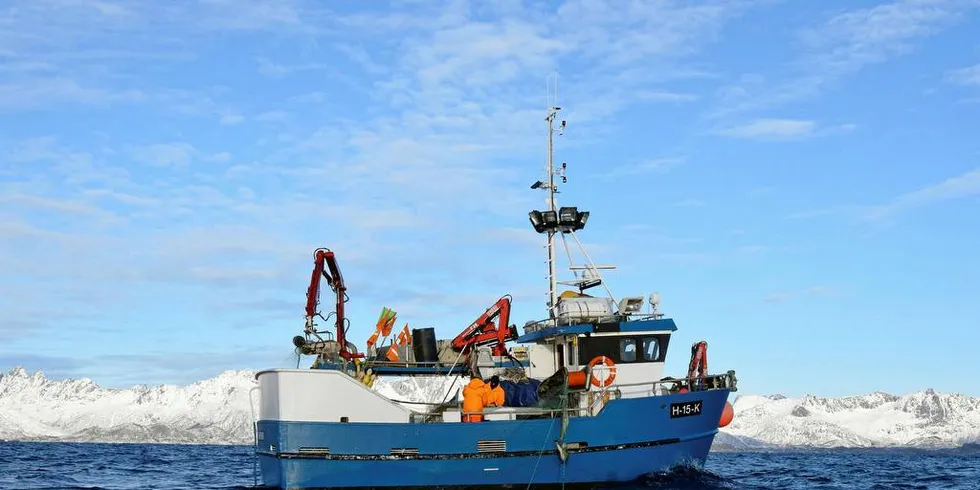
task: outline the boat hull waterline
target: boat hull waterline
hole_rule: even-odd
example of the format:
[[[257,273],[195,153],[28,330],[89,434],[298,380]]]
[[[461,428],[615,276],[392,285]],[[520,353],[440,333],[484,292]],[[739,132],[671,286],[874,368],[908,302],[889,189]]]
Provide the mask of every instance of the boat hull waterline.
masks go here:
[[[528,420],[414,424],[258,421],[258,454],[263,486],[302,489],[329,488],[400,488],[418,486],[484,486],[607,482],[628,482],[679,466],[704,466],[729,390],[709,390],[651,397],[611,400],[597,416],[570,418],[564,440],[568,448],[564,462],[558,450],[562,421],[560,417]],[[503,441],[503,452],[478,452],[477,441]],[[678,415],[678,407],[697,406],[697,414]],[[675,417],[669,415],[673,406]]]

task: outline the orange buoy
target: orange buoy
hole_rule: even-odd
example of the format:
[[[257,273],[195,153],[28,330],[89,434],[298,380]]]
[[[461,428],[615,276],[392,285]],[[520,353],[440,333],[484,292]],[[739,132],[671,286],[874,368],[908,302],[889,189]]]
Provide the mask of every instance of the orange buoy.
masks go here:
[[[616,367],[614,362],[609,358],[605,356],[596,356],[588,363],[588,368],[594,372],[595,366],[601,363],[605,368],[608,374],[602,379],[600,379],[594,375],[591,379],[591,383],[598,388],[603,388],[611,385],[616,376]]]
[[[726,405],[723,409],[719,423],[719,428],[725,427],[731,423],[734,417],[734,412],[733,407],[730,403],[726,401]]]

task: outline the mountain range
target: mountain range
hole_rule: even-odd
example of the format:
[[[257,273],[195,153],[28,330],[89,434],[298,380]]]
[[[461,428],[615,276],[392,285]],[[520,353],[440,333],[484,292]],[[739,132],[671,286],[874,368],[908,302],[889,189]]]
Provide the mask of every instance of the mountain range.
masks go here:
[[[102,388],[89,379],[51,380],[40,372],[30,373],[19,367],[0,375],[0,440],[184,443],[251,444],[253,437],[250,392],[256,385],[253,371],[226,371],[215,377],[184,386],[164,385],[154,386],[138,385],[127,389]],[[980,442],[980,398],[928,390],[899,396],[881,392],[840,398],[739,395],[734,398],[735,420],[717,434],[714,447],[718,450],[737,450],[846,447],[855,448],[885,447],[946,448]],[[378,379],[373,388],[388,397],[407,402],[439,402],[463,384],[450,378],[420,379]],[[406,404],[417,411],[423,406]]]
[[[759,396],[755,395],[738,395],[733,404],[735,416],[731,424],[722,430],[723,435],[716,440],[716,445],[724,445],[735,449],[804,447],[897,448],[901,447],[932,448],[956,447],[980,441],[980,398],[952,393],[939,393],[929,389],[899,396],[882,392],[836,398],[826,398],[809,395],[798,398],[790,398],[780,395]]]

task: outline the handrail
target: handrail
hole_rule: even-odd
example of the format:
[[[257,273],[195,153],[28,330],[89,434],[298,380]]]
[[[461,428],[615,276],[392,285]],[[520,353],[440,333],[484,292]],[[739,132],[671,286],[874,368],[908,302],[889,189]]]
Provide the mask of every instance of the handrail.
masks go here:
[[[650,386],[653,391],[658,386],[674,385],[670,388],[663,391],[669,394],[677,394],[681,388],[685,388],[692,392],[707,391],[721,389],[727,389],[731,391],[737,391],[737,379],[734,371],[731,370],[723,374],[708,375],[700,377],[672,378],[646,382],[621,384],[615,383],[603,389],[593,391],[588,389],[585,393],[593,393],[597,395],[596,400],[590,403],[585,407],[574,407],[550,409],[531,407],[519,407],[522,410],[510,412],[520,415],[543,415],[563,413],[588,413],[595,415],[592,411],[599,401],[603,401],[607,395],[614,400],[623,398],[623,394],[620,388]],[[439,404],[420,402],[405,402],[414,404],[432,406],[443,408],[427,412],[417,412],[411,416],[417,422],[425,423],[443,413],[451,404]],[[494,413],[501,408],[508,408],[512,409],[517,407],[488,407],[482,411],[466,411],[460,410],[461,415]]]

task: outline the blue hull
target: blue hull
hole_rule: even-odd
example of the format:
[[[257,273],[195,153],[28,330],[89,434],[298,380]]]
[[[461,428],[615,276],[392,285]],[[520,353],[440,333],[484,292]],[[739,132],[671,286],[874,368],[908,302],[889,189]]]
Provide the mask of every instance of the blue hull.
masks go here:
[[[613,400],[595,417],[570,418],[564,441],[572,446],[564,463],[555,447],[561,431],[561,418],[473,423],[434,423],[416,424],[259,421],[258,455],[263,486],[286,488],[353,488],[435,486],[495,486],[539,484],[626,482],[679,465],[704,465],[729,391],[722,389],[664,396]],[[480,452],[477,441],[492,441],[497,452]],[[699,408],[682,413],[678,404],[701,401]],[[413,454],[405,454],[392,448],[410,448]]]

